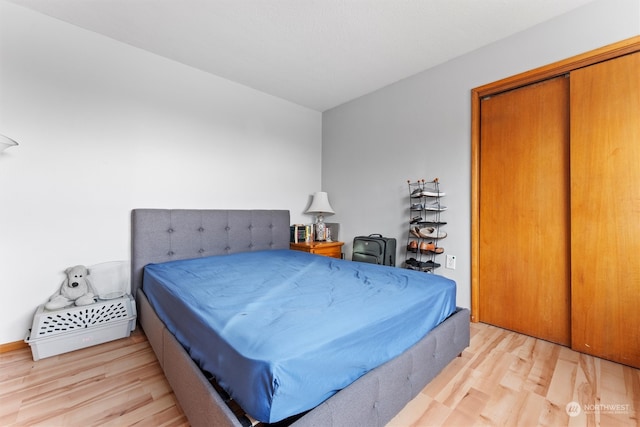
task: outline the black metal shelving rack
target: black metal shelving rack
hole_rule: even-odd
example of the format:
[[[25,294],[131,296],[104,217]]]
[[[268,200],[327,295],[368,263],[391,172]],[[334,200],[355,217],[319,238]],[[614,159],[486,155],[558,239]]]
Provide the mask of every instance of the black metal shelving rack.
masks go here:
[[[442,229],[446,223],[441,218],[441,213],[448,208],[441,204],[441,198],[446,194],[440,190],[439,178],[430,181],[422,179],[413,182],[408,179],[409,199],[409,229],[407,235],[406,255],[404,264],[404,268],[427,272],[432,272],[442,265],[437,261],[439,255],[444,254],[444,250],[438,243],[448,235]]]

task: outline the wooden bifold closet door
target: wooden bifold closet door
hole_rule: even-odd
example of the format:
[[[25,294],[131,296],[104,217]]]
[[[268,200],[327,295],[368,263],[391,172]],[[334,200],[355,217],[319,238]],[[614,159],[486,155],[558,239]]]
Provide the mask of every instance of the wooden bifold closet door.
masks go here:
[[[569,158],[569,80],[563,76],[486,98],[481,101],[480,194],[480,261],[479,266],[481,321],[565,345],[570,344],[570,292],[568,166]]]

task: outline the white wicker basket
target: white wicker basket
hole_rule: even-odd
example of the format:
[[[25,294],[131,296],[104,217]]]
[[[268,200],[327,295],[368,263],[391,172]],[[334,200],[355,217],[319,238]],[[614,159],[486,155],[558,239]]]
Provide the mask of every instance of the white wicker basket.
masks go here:
[[[100,300],[96,303],[84,306],[74,306],[52,311],[46,310],[43,304],[39,306],[34,317],[32,327],[25,341],[30,345],[32,351],[33,359],[36,360],[129,336],[134,329],[137,315],[134,301],[130,295],[110,300]]]

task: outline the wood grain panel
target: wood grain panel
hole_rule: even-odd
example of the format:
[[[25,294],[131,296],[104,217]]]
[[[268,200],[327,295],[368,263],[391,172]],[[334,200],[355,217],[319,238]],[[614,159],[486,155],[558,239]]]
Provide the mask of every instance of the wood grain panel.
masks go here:
[[[635,53],[577,70],[571,73],[571,204],[572,226],[571,242],[572,260],[572,347],[576,350],[640,368],[640,110],[640,53]]]
[[[480,320],[529,335],[568,345],[570,341],[569,197],[568,159],[569,151],[569,84],[567,78],[561,77],[521,88],[482,100],[481,107],[480,180],[480,225],[479,282]]]
[[[640,51],[640,36],[636,36],[582,54],[491,83],[475,88],[471,92],[471,219],[471,320],[477,323],[481,311],[479,294],[480,236],[479,218],[480,214],[480,186],[479,181],[481,160],[480,155],[480,130],[481,98],[493,95],[566,74],[574,70],[595,64],[621,56]]]

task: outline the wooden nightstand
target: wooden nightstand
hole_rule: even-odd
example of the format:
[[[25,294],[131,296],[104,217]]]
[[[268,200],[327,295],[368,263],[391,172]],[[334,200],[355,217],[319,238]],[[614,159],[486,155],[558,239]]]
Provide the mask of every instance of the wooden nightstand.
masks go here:
[[[344,244],[344,242],[302,242],[298,243],[290,243],[290,249],[294,250],[307,252],[320,255],[337,258],[339,259],[342,258],[342,247]]]

